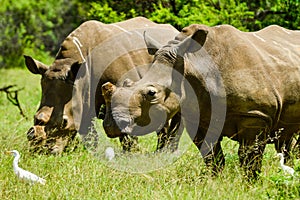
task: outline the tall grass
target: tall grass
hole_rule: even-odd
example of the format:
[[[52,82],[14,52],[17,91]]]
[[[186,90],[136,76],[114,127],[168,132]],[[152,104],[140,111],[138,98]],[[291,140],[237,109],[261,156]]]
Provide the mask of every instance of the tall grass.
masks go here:
[[[103,147],[95,156],[80,146],[73,152],[57,156],[47,155],[31,155],[28,151],[28,145],[25,133],[32,124],[32,120],[40,99],[40,92],[39,77],[32,74],[26,70],[14,69],[11,70],[0,70],[0,87],[15,84],[24,89],[19,92],[19,99],[22,107],[29,119],[24,119],[19,113],[18,109],[7,100],[4,93],[0,93],[0,164],[0,199],[300,199],[300,184],[299,177],[293,179],[284,175],[278,166],[279,160],[274,158],[275,154],[274,145],[268,145],[264,156],[262,172],[259,180],[253,183],[247,182],[239,165],[237,154],[238,144],[225,138],[222,144],[226,158],[226,166],[222,173],[217,176],[212,176],[206,167],[196,148],[192,145],[188,146],[187,151],[181,156],[156,170],[144,170],[134,174],[129,168],[142,163],[146,167],[154,162],[151,157],[140,153],[130,155],[133,159],[121,164],[122,159],[127,156],[119,153],[121,148],[118,142],[103,138]],[[45,186],[36,184],[32,185],[21,181],[14,175],[12,167],[12,157],[2,154],[3,151],[16,149],[21,152],[20,166],[45,178],[47,182]],[[117,155],[114,161],[108,162],[104,160],[103,151],[106,145],[114,145]],[[156,136],[148,136],[141,139],[139,145],[142,150],[146,145],[149,151],[155,150]],[[294,167],[299,168],[300,164],[296,159]],[[126,168],[120,170],[120,166]]]

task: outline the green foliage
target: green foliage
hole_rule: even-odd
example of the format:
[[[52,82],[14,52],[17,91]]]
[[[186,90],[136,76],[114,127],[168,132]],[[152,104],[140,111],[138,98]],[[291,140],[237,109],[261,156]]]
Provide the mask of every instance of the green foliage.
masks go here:
[[[150,19],[158,23],[163,23],[176,24],[178,21],[178,17],[173,13],[172,13],[170,8],[166,8],[159,4],[159,5],[154,7],[155,11],[151,13],[151,15]]]
[[[205,24],[209,26],[213,26],[219,24],[219,18],[217,14],[218,11],[204,2],[201,3],[197,1],[194,1],[195,5],[191,5],[189,4],[183,5],[181,9],[178,14],[178,25],[182,28],[191,24]]]
[[[155,11],[151,13],[150,19],[157,22],[162,23],[169,23],[180,29],[191,24],[203,24],[211,26],[222,24],[230,24],[241,30],[248,30],[245,24],[246,21],[253,18],[254,13],[248,10],[246,3],[240,3],[233,0],[224,0],[218,5],[212,2],[214,1],[195,0],[186,2],[184,1],[178,1],[176,5],[177,5],[177,16],[173,11],[172,13],[171,7],[163,7],[161,3],[159,6],[155,6]]]
[[[93,19],[93,18],[98,20],[104,23],[112,23],[124,20],[126,17],[125,13],[122,12],[120,13],[119,14],[110,7],[109,7],[107,3],[104,3],[100,4],[95,2],[91,2],[91,7],[88,13],[88,17]]]
[[[218,11],[219,16],[219,20],[218,24],[230,24],[243,31],[245,31],[249,30],[247,27],[247,22],[252,19],[254,18],[254,12],[249,10],[245,2],[238,2],[234,0],[226,0],[221,2],[219,13]]]
[[[159,23],[169,23],[180,30],[184,27],[194,23],[203,24],[210,26],[222,24],[230,24],[243,31],[253,31],[261,29],[272,24],[276,24],[291,29],[300,29],[300,4],[299,0],[193,0],[150,0],[146,1],[136,0],[106,0],[100,1],[88,0],[83,2],[78,0],[22,0],[16,1],[6,0],[2,0],[0,10],[0,26],[2,33],[0,36],[0,68],[17,67],[24,66],[24,60],[21,54],[29,54],[46,62],[49,62],[49,55],[54,56],[58,50],[61,42],[67,35],[84,21],[91,19],[99,20],[105,23],[111,23],[138,16],[143,16]]]
[[[58,49],[59,44],[62,40],[79,22],[84,20],[84,18],[76,18],[77,11],[76,13],[75,1],[70,2],[63,0],[43,0],[39,1],[31,0],[23,0],[17,1],[3,0],[1,4],[2,7],[0,11],[1,18],[0,19],[0,26],[4,33],[0,35],[0,67],[17,67],[24,66],[24,62],[22,54],[27,53],[27,50],[34,55],[44,54],[41,56],[36,57],[47,58],[50,52],[54,55]],[[45,51],[47,53],[40,53]]]
[[[153,12],[154,8],[154,6],[158,4],[161,1],[157,0],[149,0],[145,1],[137,0],[106,0],[107,3],[112,9],[118,13],[124,13],[126,14],[126,18],[130,18],[135,17],[138,15],[141,15],[147,17],[149,12],[150,13]]]

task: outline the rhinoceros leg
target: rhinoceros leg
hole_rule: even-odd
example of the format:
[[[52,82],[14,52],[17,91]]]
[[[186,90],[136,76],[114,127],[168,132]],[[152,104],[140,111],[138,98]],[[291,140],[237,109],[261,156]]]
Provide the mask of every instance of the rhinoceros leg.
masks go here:
[[[264,140],[264,138],[257,137],[257,140],[253,139],[254,140],[241,140],[239,148],[238,153],[241,166],[244,170],[246,174],[246,176],[250,179],[254,178],[255,180],[258,176],[258,175],[261,171],[262,162],[263,154],[266,144],[265,142],[259,142]]]
[[[156,151],[165,151],[163,150],[174,152],[178,149],[179,141],[183,131],[183,126],[180,126],[181,122],[181,114],[179,113],[177,113],[171,120],[170,122],[167,122],[161,131],[157,133],[158,139],[157,143],[157,147]]]
[[[293,164],[291,158],[290,154],[291,148],[293,141],[293,137],[286,139],[280,138],[280,136],[276,142],[275,140],[275,148],[278,153],[283,153],[285,160],[284,158],[285,163],[289,163],[289,165],[292,165]]]
[[[285,163],[288,163],[288,165],[292,165],[294,164],[292,159],[290,159],[291,157],[290,155],[292,150],[297,156],[297,151],[295,151],[295,148],[297,148],[297,144],[298,142],[298,149],[299,147],[299,141],[300,141],[299,137],[297,142],[295,142],[296,139],[294,137],[295,133],[298,133],[299,127],[299,125],[297,124],[283,124],[282,122],[278,124],[278,127],[283,127],[285,128],[281,128],[274,133],[276,139],[274,142],[276,151],[279,153],[284,153]]]
[[[100,119],[104,120],[106,112],[106,106],[104,98],[102,95],[98,95],[101,94],[102,94],[101,87],[98,86],[96,90],[96,93],[97,97],[95,99],[95,109],[97,118]],[[101,85],[101,83],[98,84]]]
[[[208,154],[204,156],[204,160],[207,166],[211,168],[213,173],[216,174],[222,170],[224,168],[225,164],[225,159],[222,148],[221,147],[221,143],[219,140],[214,146],[212,151],[208,153]]]
[[[221,171],[224,168],[225,164],[225,158],[221,147],[221,143],[222,137],[219,137],[215,143],[213,144],[208,144],[208,143],[204,141],[207,131],[207,129],[203,128],[198,128],[198,131],[196,136],[193,141],[201,153],[207,166],[211,169],[214,174],[216,174]]]
[[[293,149],[296,154],[297,158],[300,158],[300,135],[298,135],[298,138],[294,146],[293,145]]]
[[[269,138],[270,129],[271,125],[271,120],[262,113],[258,112],[253,112],[252,111],[253,115],[245,116],[241,116],[235,120],[238,122],[236,123],[237,131],[237,139],[239,143],[239,148],[238,153],[241,166],[244,170],[246,175],[249,180],[253,179],[257,179],[259,174],[261,171],[262,162],[263,154],[264,150]]]
[[[293,152],[295,153],[297,159],[299,159],[300,157],[300,135],[299,135],[297,140],[293,148]]]

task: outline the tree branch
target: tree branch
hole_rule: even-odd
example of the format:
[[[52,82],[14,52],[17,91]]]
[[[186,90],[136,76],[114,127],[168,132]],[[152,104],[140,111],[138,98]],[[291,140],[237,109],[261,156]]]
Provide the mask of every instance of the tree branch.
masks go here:
[[[17,85],[9,85],[9,86],[1,88],[0,87],[0,92],[5,92],[8,100],[14,105],[17,106],[20,111],[20,113],[23,117],[27,119],[27,118],[24,113],[20,105],[18,98],[18,92],[23,89],[19,89],[11,91],[9,90]]]

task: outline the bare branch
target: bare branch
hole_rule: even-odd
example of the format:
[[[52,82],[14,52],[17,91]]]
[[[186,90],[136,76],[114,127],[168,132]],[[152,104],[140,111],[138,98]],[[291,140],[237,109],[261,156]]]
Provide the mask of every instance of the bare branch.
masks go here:
[[[5,92],[8,100],[14,105],[17,106],[20,111],[20,113],[23,117],[27,119],[27,118],[22,109],[18,99],[18,92],[22,90],[24,88],[20,89],[12,90],[13,91],[9,90],[17,85],[8,85],[10,86],[5,86],[7,87],[0,88],[0,92]]]

